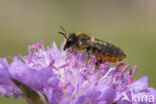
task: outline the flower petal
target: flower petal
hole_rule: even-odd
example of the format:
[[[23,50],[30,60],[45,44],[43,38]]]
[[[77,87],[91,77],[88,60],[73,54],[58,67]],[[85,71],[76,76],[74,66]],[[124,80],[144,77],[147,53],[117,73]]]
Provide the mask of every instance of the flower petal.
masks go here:
[[[133,90],[133,91],[137,93],[138,92],[145,90],[148,88],[148,77],[141,77],[141,78],[137,80],[128,86],[128,88]]]

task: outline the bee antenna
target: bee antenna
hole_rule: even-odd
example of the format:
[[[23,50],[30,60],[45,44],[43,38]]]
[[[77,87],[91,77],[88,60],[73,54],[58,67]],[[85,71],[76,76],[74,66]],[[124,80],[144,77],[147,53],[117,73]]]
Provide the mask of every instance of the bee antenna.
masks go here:
[[[60,27],[63,31],[65,34],[66,36],[67,33],[64,28],[64,27],[60,25]]]
[[[66,34],[67,36],[67,34],[63,26],[60,25],[60,27],[63,31],[64,32],[59,32],[57,33],[62,34],[67,40]]]
[[[67,40],[66,34],[62,32],[57,32],[60,34],[62,34]]]

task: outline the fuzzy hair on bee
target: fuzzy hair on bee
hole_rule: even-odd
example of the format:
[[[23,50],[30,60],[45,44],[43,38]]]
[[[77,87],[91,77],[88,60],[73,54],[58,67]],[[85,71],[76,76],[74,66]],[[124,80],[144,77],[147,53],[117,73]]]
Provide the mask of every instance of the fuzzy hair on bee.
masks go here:
[[[62,32],[58,32],[61,34],[65,37],[64,44],[65,44],[64,46],[64,50],[69,49],[70,49],[70,51],[68,55],[67,54],[67,58],[69,57],[72,52],[77,52],[79,53],[86,52],[88,55],[86,62],[86,65],[87,67],[90,61],[90,56],[92,55],[96,57],[97,61],[95,64],[95,71],[98,67],[100,63],[101,64],[103,61],[103,59],[108,62],[115,63],[115,62],[123,60],[126,56],[126,54],[118,47],[117,47],[114,45],[99,39],[94,38],[94,37],[87,33],[82,32],[76,33],[72,32],[67,34],[65,30],[61,25],[60,28],[64,31]]]

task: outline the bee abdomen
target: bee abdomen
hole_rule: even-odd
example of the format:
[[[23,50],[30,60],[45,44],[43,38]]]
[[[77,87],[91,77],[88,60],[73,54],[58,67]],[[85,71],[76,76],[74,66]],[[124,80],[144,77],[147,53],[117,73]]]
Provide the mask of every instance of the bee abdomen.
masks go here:
[[[124,52],[119,48],[114,46],[115,45],[108,44],[110,45],[105,46],[105,48],[103,48],[101,52],[99,54],[100,57],[103,58],[105,59],[103,60],[110,62],[114,62],[123,60],[126,56]]]
[[[119,57],[112,56],[105,54],[103,54],[99,53],[99,57],[102,58],[104,58],[104,60],[110,62],[114,63],[118,61],[122,61],[126,56],[123,52],[123,55]]]

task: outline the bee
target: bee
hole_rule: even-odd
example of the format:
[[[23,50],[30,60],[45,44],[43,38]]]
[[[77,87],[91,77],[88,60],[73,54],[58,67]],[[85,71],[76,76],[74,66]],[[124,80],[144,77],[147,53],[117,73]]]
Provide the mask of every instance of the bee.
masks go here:
[[[95,64],[94,63],[95,67],[95,71],[96,71],[99,65],[99,64],[103,63],[103,61],[114,63],[118,61],[119,61],[123,60],[126,56],[126,54],[118,47],[117,47],[114,45],[99,39],[94,38],[94,37],[87,33],[82,32],[76,33],[72,32],[67,34],[65,30],[61,25],[60,27],[63,31],[64,32],[60,32],[58,33],[62,34],[65,38],[64,44],[65,43],[63,50],[70,49],[70,51],[68,55],[66,56],[69,57],[72,52],[76,52],[81,53],[86,52],[88,55],[86,62],[86,65],[87,67],[90,61],[90,56],[95,56],[97,60]]]

